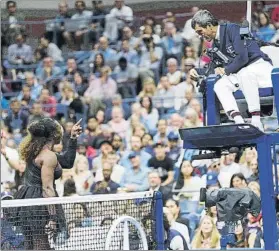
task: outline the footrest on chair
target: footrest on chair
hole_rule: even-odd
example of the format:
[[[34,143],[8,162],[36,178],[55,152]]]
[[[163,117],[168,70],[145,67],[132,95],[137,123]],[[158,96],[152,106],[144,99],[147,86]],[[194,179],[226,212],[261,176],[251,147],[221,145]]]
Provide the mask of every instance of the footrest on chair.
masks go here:
[[[206,149],[210,148],[227,147],[249,144],[251,140],[254,140],[259,138],[265,134],[257,128],[252,125],[248,124],[234,124],[230,125],[222,125],[203,127],[182,129],[179,131],[184,143],[184,148]]]

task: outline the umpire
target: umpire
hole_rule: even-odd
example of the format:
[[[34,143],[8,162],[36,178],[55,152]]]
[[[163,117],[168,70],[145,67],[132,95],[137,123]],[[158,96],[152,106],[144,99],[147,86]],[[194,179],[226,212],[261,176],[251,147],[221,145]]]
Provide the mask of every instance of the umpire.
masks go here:
[[[238,123],[245,123],[243,117],[242,117],[233,94],[236,91],[240,89],[244,95],[248,105],[248,109],[252,116],[251,124],[263,131],[263,126],[260,119],[260,105],[259,88],[272,87],[271,74],[273,68],[271,59],[261,51],[259,46],[255,40],[250,40],[246,41],[241,39],[240,32],[240,26],[236,24],[230,23],[219,24],[217,19],[207,10],[199,10],[194,16],[191,24],[196,33],[208,41],[213,41],[213,46],[218,48],[222,53],[228,57],[230,61],[224,68],[220,67],[215,69],[215,74],[219,75],[222,77],[215,83],[214,90],[220,101],[228,117]],[[199,76],[196,70],[193,69],[190,72],[191,77],[195,78]]]

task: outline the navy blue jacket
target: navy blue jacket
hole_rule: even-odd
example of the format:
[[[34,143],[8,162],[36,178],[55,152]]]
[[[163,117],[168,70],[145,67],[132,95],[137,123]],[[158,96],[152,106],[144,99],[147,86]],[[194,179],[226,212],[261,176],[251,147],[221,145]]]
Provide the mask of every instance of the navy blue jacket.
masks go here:
[[[183,251],[184,250],[189,250],[187,243],[184,237],[181,233],[176,230],[172,229],[169,229],[168,233],[167,234],[167,240],[166,238],[164,245],[165,243],[165,248],[168,248],[166,249],[171,250],[170,248],[170,244],[173,239],[177,236],[180,236],[182,238],[184,247]]]
[[[246,41],[246,46],[244,40],[241,40],[240,33],[240,26],[236,24],[231,23],[229,24],[220,24],[220,46],[219,50],[229,58],[230,62],[229,64],[225,66],[225,73],[228,75],[232,73],[236,73],[244,67],[245,67],[261,58],[262,58],[266,61],[269,61],[272,65],[272,62],[270,58],[260,50],[260,48],[256,41],[252,40]]]

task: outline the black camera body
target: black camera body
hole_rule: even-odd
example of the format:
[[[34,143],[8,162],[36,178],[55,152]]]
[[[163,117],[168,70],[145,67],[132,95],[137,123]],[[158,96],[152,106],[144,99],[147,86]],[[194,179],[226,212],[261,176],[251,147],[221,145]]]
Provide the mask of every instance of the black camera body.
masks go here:
[[[224,188],[219,189],[215,190],[211,190],[207,191],[205,188],[201,188],[200,193],[200,201],[205,202],[205,206],[209,208],[209,207],[216,206],[217,210],[217,216],[218,222],[236,222],[243,219],[249,213],[256,217],[260,214],[261,208],[261,204],[260,199],[252,190],[248,189]]]

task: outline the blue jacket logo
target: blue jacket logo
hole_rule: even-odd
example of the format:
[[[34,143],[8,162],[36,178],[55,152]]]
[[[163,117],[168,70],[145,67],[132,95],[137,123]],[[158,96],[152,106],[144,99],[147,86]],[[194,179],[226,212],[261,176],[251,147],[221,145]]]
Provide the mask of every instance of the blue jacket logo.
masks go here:
[[[231,57],[236,57],[236,54],[234,49],[232,45],[230,45],[226,47],[227,52],[229,53]]]

